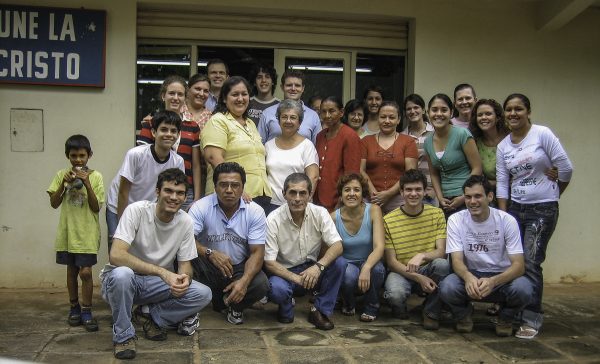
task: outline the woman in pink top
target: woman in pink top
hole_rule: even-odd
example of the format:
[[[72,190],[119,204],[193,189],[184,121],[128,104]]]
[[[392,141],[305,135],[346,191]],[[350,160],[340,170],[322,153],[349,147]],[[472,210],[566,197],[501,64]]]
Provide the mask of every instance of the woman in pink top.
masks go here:
[[[470,84],[464,83],[456,86],[454,90],[454,113],[451,121],[454,126],[461,127],[468,129],[471,118],[472,109],[477,99],[474,88]]]

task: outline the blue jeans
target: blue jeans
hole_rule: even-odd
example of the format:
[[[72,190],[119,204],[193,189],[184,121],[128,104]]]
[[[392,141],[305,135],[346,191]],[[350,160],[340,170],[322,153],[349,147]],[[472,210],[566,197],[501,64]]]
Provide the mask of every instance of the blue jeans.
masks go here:
[[[382,286],[385,278],[385,269],[381,261],[371,268],[370,283],[369,289],[364,293],[364,308],[363,312],[369,315],[377,316],[380,307],[379,300],[379,290]],[[358,288],[358,278],[365,261],[348,261],[341,287],[341,293],[345,307],[350,309],[355,308],[356,304],[355,293]]]
[[[318,311],[327,316],[332,316],[337,296],[342,282],[343,274],[346,268],[347,262],[343,257],[339,257],[333,262],[323,271],[315,288],[319,292],[315,298],[314,306]],[[271,286],[269,294],[269,299],[273,302],[279,305],[278,313],[279,317],[290,319],[294,317],[292,298],[294,294],[306,294],[307,290],[300,285],[288,281],[281,277],[273,275],[269,277],[269,282]],[[307,262],[288,269],[289,271],[298,274],[315,264],[314,262]]]
[[[519,224],[523,245],[525,261],[525,275],[531,282],[533,287],[531,302],[523,309],[522,319],[522,323],[539,331],[543,323],[542,294],[543,296],[543,276],[541,264],[545,261],[547,246],[556,226],[559,214],[559,209],[558,202],[551,202],[528,204],[520,204],[512,201],[508,211],[515,218]]]
[[[508,283],[496,287],[488,296],[480,301],[487,302],[501,303],[501,309],[498,316],[504,321],[512,322],[516,313],[520,312],[529,302],[531,298],[530,294],[532,286],[530,281],[525,276],[521,276]],[[455,318],[458,320],[465,318],[471,311],[471,307],[469,304],[472,300],[466,292],[465,283],[459,276],[453,273],[447,276],[439,285],[440,299],[449,306]],[[478,278],[490,277],[499,274],[497,273],[469,271]]]
[[[385,282],[385,289],[384,296],[390,304],[394,312],[407,313],[407,307],[406,302],[413,291],[421,289],[419,284],[415,281],[406,278],[398,273],[390,272]],[[448,275],[450,270],[448,260],[443,258],[438,258],[419,268],[418,273],[431,278],[434,282],[438,283]],[[433,319],[439,319],[440,313],[442,306],[439,296],[439,288],[426,296],[424,303],[423,308],[424,313],[429,317]]]
[[[110,250],[112,245],[112,241],[113,237],[118,225],[119,220],[117,214],[110,211],[107,206],[106,211],[107,233],[107,242],[108,252],[110,256]]]
[[[197,313],[205,307],[211,300],[211,293],[210,288],[195,281],[192,282],[184,296],[176,298],[171,295],[170,288],[162,279],[156,276],[136,274],[130,267],[120,266],[106,273],[101,276],[102,286],[102,298],[110,304],[113,320],[113,342],[122,343],[135,335],[135,329],[131,322],[131,309],[134,304],[140,304],[149,305],[152,320],[159,326],[165,328],[174,326],[186,318]]]

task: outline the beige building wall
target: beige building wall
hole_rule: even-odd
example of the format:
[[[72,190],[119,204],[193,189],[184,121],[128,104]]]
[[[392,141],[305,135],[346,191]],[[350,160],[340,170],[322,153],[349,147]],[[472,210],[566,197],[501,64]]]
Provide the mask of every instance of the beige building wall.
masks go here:
[[[104,89],[46,86],[0,85],[0,219],[0,287],[39,287],[66,286],[66,267],[55,264],[54,239],[60,211],[51,209],[46,191],[56,171],[70,165],[64,154],[64,143],[70,135],[81,133],[90,139],[94,154],[89,163],[90,168],[96,169],[103,174],[105,185],[109,184],[121,163],[126,150],[133,145],[134,137],[135,99],[136,7],[134,2],[123,1],[110,3],[102,0],[48,1],[47,6],[99,9],[106,9],[107,15],[106,84]],[[44,152],[11,152],[9,115],[11,108],[43,109],[44,123]],[[94,268],[94,276],[107,260],[104,208],[101,212],[102,245],[97,264]]]
[[[403,17],[413,19],[411,46],[407,53],[412,63],[408,84],[426,98],[437,92],[451,93],[456,83],[473,82],[480,97],[491,97],[501,101],[511,92],[523,92],[532,99],[532,121],[549,126],[560,138],[575,166],[574,178],[561,203],[561,214],[556,232],[550,244],[544,269],[546,281],[600,281],[600,265],[596,264],[598,249],[593,233],[600,207],[600,199],[594,192],[599,189],[600,174],[592,161],[599,152],[600,124],[594,120],[600,112],[600,8],[590,8],[556,31],[540,31],[535,28],[539,11],[537,2],[521,1],[413,1],[373,0],[367,4],[363,1],[269,1],[247,0],[241,8],[238,0],[200,1],[172,0],[168,5],[197,9],[208,8],[230,12],[253,12],[296,14],[330,17],[378,18]],[[115,174],[127,149],[133,145],[133,123],[135,112],[135,4],[128,2],[106,2],[89,0],[53,2],[50,6],[105,8],[108,12],[106,89],[98,90],[57,87],[0,85],[0,128],[4,133],[1,137],[0,169],[0,226],[7,226],[0,230],[0,287],[65,286],[64,269],[54,263],[53,242],[59,212],[50,208],[46,191],[54,172],[68,163],[63,154],[63,143],[70,134],[83,133],[90,137],[95,155],[89,164],[102,172],[107,186]],[[44,108],[45,130],[45,151],[40,153],[15,153],[10,151],[9,111],[11,107]],[[95,275],[107,260],[105,243],[106,229],[102,209],[101,220],[103,243]],[[141,6],[156,3],[140,0]]]

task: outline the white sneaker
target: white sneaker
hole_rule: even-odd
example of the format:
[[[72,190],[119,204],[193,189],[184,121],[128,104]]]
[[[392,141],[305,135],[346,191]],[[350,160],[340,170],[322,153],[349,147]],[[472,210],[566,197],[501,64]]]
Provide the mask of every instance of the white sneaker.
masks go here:
[[[196,330],[199,326],[199,317],[198,313],[196,314],[191,316],[183,320],[178,326],[177,333],[180,335],[186,336],[190,336],[194,334]]]
[[[232,324],[237,325],[243,324],[243,312],[241,311],[236,311],[230,306],[228,309],[227,317],[227,321]]]

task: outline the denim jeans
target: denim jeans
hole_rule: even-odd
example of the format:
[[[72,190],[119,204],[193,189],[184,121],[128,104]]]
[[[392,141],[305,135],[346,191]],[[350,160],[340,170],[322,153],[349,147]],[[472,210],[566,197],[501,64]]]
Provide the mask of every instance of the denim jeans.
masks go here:
[[[346,269],[347,262],[343,257],[339,257],[323,270],[315,289],[319,292],[315,298],[314,306],[318,311],[327,316],[332,316],[337,296],[342,282],[343,274]],[[294,294],[306,294],[307,290],[302,287],[281,277],[273,275],[269,277],[271,288],[269,295],[269,299],[273,302],[279,305],[278,313],[279,317],[290,319],[294,317],[292,298]],[[297,274],[314,265],[314,262],[307,262],[288,269],[290,271]]]
[[[543,293],[543,276],[541,264],[545,261],[547,246],[556,226],[559,214],[559,209],[558,202],[551,202],[528,204],[520,204],[512,201],[508,211],[511,215],[515,217],[519,225],[523,245],[525,261],[525,276],[530,279],[533,287],[531,301],[523,310],[522,319],[522,323],[539,331],[543,323],[542,297]]]
[[[110,250],[112,245],[112,241],[113,237],[118,225],[119,220],[117,214],[110,211],[107,206],[106,211],[107,233],[107,247],[109,255],[110,255]]]
[[[113,322],[113,342],[122,343],[135,335],[135,329],[131,321],[131,311],[134,304],[149,305],[152,320],[159,326],[164,328],[173,327],[186,318],[197,313],[205,307],[211,300],[211,292],[208,287],[193,280],[186,293],[181,297],[175,297],[171,295],[170,288],[160,277],[148,275],[138,275],[130,267],[120,266],[106,273],[101,276],[102,290],[102,297],[111,307]]]
[[[488,302],[501,303],[501,309],[498,316],[504,321],[512,322],[516,313],[520,312],[529,302],[531,298],[531,289],[532,285],[529,279],[524,276],[520,276],[512,281],[500,286],[495,287],[493,291],[481,301]],[[458,321],[466,317],[472,309],[469,304],[472,300],[466,292],[465,283],[459,276],[453,273],[447,276],[439,285],[440,299],[450,307],[454,316]],[[484,278],[493,276],[499,273],[479,272],[470,270],[470,272],[478,278]]]
[[[370,274],[370,285],[368,290],[364,294],[364,307],[363,312],[369,315],[377,316],[380,307],[379,300],[379,291],[383,284],[385,277],[385,269],[381,261],[372,267]],[[366,261],[348,261],[341,287],[341,294],[345,307],[350,309],[355,308],[356,304],[355,294],[358,288],[358,280],[361,269]]]
[[[413,291],[421,289],[419,283],[406,278],[398,273],[390,272],[385,282],[385,289],[384,296],[392,306],[392,310],[403,313],[407,312],[407,307],[406,302]],[[419,268],[418,273],[431,278],[434,282],[438,283],[448,275],[450,270],[448,260],[444,258],[438,258]],[[439,288],[432,293],[428,294],[424,302],[424,306],[423,310],[427,316],[433,319],[439,319],[439,317],[442,306],[439,296]]]
[[[223,298],[224,294],[223,289],[232,282],[239,279],[243,276],[245,267],[245,261],[233,266],[233,273],[232,278],[225,277],[219,269],[207,260],[203,255],[191,261],[194,271],[194,279],[208,286],[213,293],[212,302],[214,310],[220,311],[226,307]],[[265,274],[261,269],[253,278],[248,285],[246,294],[240,303],[230,305],[237,311],[242,311],[267,295],[269,288],[269,284]]]

